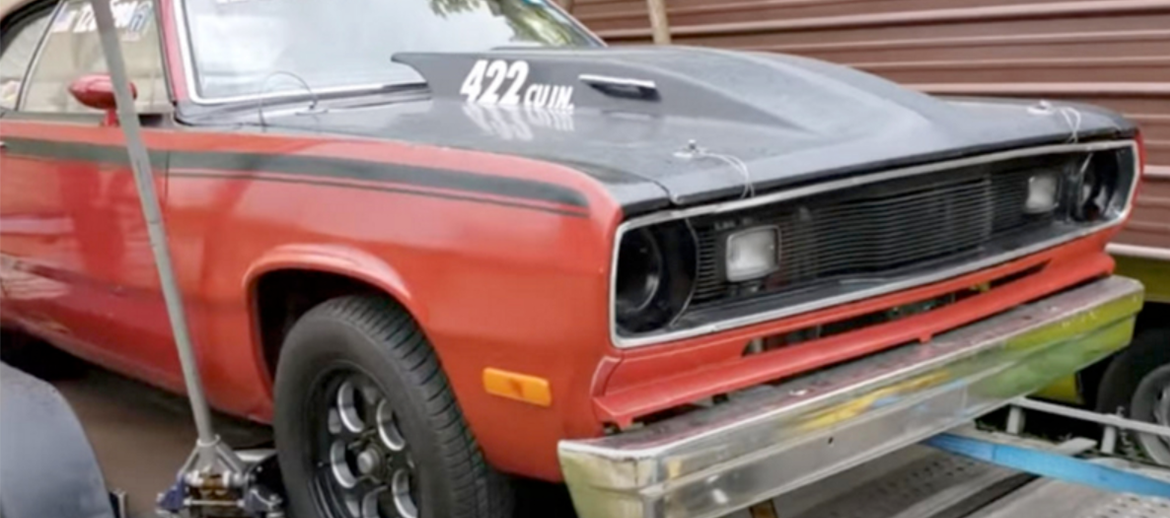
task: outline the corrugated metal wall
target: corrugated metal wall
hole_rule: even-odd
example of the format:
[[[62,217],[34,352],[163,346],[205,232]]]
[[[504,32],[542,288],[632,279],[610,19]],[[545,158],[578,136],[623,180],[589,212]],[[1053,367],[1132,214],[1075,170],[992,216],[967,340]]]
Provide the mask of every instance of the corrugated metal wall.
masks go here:
[[[931,93],[1036,97],[1086,101],[1116,109],[1143,127],[1150,166],[1137,211],[1119,242],[1170,248],[1170,0],[666,0],[674,43],[793,53],[847,64]],[[576,0],[572,12],[611,44],[650,42],[645,0]]]

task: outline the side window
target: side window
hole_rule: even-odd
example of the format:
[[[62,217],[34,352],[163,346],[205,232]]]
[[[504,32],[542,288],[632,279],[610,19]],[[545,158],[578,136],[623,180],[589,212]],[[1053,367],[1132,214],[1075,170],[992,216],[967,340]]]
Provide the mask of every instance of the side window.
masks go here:
[[[37,11],[13,23],[11,27],[6,27],[3,36],[3,48],[0,52],[0,108],[14,109],[30,63],[47,26],[52,12],[52,8],[42,8]]]
[[[53,18],[39,56],[34,63],[21,104],[20,109],[32,112],[76,113],[95,111],[76,101],[68,91],[72,82],[85,75],[106,73],[108,69],[102,49],[92,8],[88,0],[67,0]],[[157,112],[166,108],[168,99],[163,72],[161,49],[152,0],[121,0],[112,3],[112,10],[122,46],[128,74],[138,93],[136,105],[139,112]]]

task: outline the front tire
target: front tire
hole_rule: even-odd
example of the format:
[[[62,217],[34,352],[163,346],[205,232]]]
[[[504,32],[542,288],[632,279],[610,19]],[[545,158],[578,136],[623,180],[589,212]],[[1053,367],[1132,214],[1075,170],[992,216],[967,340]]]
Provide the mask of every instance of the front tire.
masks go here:
[[[1145,328],[1134,337],[1132,344],[1111,362],[1105,372],[1099,388],[1097,410],[1104,413],[1121,414],[1129,418],[1170,427],[1170,329],[1156,328]],[[1128,449],[1127,453],[1140,455],[1161,465],[1170,466],[1170,439],[1148,434],[1126,432],[1124,436],[1124,447]]]
[[[435,354],[413,319],[394,301],[379,297],[351,296],[330,300],[310,310],[291,328],[282,348],[276,375],[274,427],[277,451],[292,518],[502,518],[511,511],[511,497],[506,481],[486,464],[479,447],[468,429]]]

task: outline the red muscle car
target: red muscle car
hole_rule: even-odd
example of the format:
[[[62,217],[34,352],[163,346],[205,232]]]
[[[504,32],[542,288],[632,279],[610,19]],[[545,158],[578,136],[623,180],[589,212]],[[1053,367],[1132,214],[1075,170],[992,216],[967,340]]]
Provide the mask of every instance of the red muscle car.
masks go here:
[[[1127,345],[1143,293],[1140,283],[1114,276],[1104,246],[1127,217],[1141,171],[1141,141],[1132,123],[1093,106],[927,96],[848,68],[785,55],[679,47],[610,48],[548,0],[425,0],[329,2],[274,0],[119,0],[113,5],[209,400],[222,411],[272,424],[293,517],[503,517],[511,503],[507,474],[566,482],[582,517],[709,516],[738,509],[994,410]],[[90,7],[81,0],[34,0],[6,9],[0,58],[0,253],[3,322],[92,361],[172,391],[183,386]]]

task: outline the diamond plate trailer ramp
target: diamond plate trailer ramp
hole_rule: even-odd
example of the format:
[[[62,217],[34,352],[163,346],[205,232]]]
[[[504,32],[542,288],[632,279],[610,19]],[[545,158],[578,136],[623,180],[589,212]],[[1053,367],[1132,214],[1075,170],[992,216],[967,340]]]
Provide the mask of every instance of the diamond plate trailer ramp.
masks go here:
[[[1098,488],[1046,478],[922,446],[912,446],[745,510],[734,513],[725,518],[1101,518],[1170,518],[1170,499],[1106,491]],[[1168,473],[1164,470],[1159,470],[1162,477]]]

